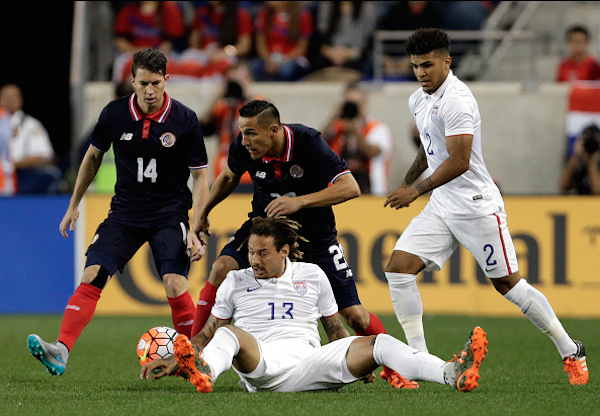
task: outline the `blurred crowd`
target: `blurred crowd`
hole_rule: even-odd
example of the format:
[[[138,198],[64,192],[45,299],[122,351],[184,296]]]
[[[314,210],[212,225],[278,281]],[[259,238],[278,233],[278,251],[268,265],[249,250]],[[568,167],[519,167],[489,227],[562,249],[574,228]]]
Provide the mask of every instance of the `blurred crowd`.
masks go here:
[[[111,61],[104,78],[112,81],[115,87],[115,98],[130,93],[131,62],[134,53],[145,48],[158,48],[168,56],[170,80],[218,82],[222,87],[205,114],[199,115],[205,136],[218,138],[218,150],[211,163],[211,176],[215,177],[225,165],[230,141],[237,136],[237,110],[252,97],[247,94],[248,86],[255,81],[291,82],[300,80],[345,82],[347,87],[322,131],[330,146],[348,160],[356,177],[361,178],[362,192],[383,195],[389,191],[389,157],[394,147],[394,138],[388,127],[367,111],[365,94],[357,83],[373,78],[373,37],[376,30],[411,31],[421,27],[439,27],[449,30],[479,30],[499,2],[495,1],[108,1],[111,10],[110,47]],[[58,163],[51,141],[42,123],[23,111],[23,95],[18,85],[7,83],[0,90],[0,195],[29,194],[51,194],[69,191],[68,167]],[[558,189],[565,193],[600,193],[600,170],[591,167],[600,164],[600,151],[586,152],[582,139],[573,134],[568,140],[565,168]],[[600,64],[589,50],[591,37],[587,27],[577,25],[567,28],[564,41],[567,53],[556,69],[556,83],[582,80],[600,80]],[[413,80],[409,59],[400,51],[387,51],[381,59],[384,80]],[[97,181],[95,191],[111,193],[115,179],[112,154],[107,154]],[[85,136],[80,142],[83,153],[89,142]],[[243,178],[241,190],[251,185],[249,178]],[[81,157],[70,157],[70,163],[76,165]],[[460,64],[459,53],[452,65]],[[600,141],[600,135],[586,134]]]
[[[360,79],[369,78],[373,71],[373,35],[376,30],[412,30],[422,27],[441,27],[448,30],[478,30],[497,2],[485,1],[232,1],[140,1],[136,2],[111,2],[114,16],[113,32],[117,54],[112,69],[112,80],[118,82],[127,79],[132,53],[147,47],[158,48],[170,56],[170,76],[197,78],[220,77],[234,62],[245,61],[250,65],[254,79],[258,81],[295,81],[309,76],[313,78],[324,77],[338,79],[340,74]],[[386,76],[405,76],[403,69],[390,56],[385,63]]]

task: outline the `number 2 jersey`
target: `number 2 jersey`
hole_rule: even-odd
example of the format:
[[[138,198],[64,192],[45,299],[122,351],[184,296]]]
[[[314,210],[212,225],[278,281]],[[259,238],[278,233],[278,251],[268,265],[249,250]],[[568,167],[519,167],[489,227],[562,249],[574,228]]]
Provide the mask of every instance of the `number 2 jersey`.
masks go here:
[[[111,202],[110,218],[119,223],[143,227],[155,226],[164,219],[180,216],[182,221],[188,222],[188,211],[192,205],[192,196],[188,184],[190,169],[207,168],[207,156],[202,133],[197,116],[192,110],[165,94],[164,104],[160,110],[151,114],[143,114],[136,103],[137,97],[135,93],[111,102],[104,108],[92,133],[91,144],[98,151],[107,152],[112,144],[114,150],[117,175],[115,194]]]
[[[299,196],[320,191],[328,187],[340,176],[350,172],[347,163],[330,149],[319,131],[300,124],[282,124],[285,134],[286,145],[283,157],[275,159],[265,158],[253,160],[245,147],[241,144],[241,134],[231,143],[228,161],[229,168],[237,175],[241,176],[247,171],[252,179],[254,192],[250,217],[265,216],[265,209],[271,201],[281,196]],[[309,240],[308,244],[300,243],[300,249],[305,252],[316,245],[328,244],[338,236],[332,207],[317,207],[315,208],[304,208],[288,216],[301,224],[300,234]]]
[[[252,268],[230,271],[217,292],[215,304],[210,313],[218,319],[231,319],[231,324],[251,334],[259,340],[267,342],[282,340],[297,339],[316,347],[321,345],[317,321],[323,316],[331,316],[338,312],[338,308],[328,278],[317,265],[301,262],[292,262],[287,258],[285,272],[279,278],[255,279]]]

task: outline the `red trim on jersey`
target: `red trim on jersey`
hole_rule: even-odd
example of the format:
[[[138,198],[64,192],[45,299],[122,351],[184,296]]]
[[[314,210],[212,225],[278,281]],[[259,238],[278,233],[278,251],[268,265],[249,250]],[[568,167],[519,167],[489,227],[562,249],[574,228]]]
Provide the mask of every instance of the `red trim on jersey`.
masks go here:
[[[294,134],[291,128],[283,124],[282,124],[286,141],[286,146],[285,151],[283,156],[279,158],[263,157],[263,163],[268,163],[274,161],[286,162],[290,162],[292,158],[293,152],[294,138]]]
[[[278,160],[274,160],[276,161],[273,161],[273,167],[276,180],[277,179],[281,179],[282,175],[281,170],[281,166],[279,161]]]
[[[508,258],[506,250],[505,244],[502,233],[500,217],[496,214],[494,214],[496,217],[498,223],[498,227],[503,250],[504,257],[507,265],[509,275],[513,273],[512,272]]]
[[[148,114],[143,113],[137,104],[137,96],[135,92],[130,96],[129,103],[129,108],[131,116],[134,121],[139,121],[143,119],[149,119],[155,121],[159,123],[164,123],[168,116],[172,107],[172,100],[166,92],[164,94],[164,101],[161,109],[156,112]]]

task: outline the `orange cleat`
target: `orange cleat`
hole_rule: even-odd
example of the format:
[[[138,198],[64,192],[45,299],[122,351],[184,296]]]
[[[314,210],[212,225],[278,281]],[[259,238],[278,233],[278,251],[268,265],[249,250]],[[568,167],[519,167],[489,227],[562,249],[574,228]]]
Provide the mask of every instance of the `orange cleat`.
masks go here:
[[[420,387],[418,383],[414,381],[405,378],[398,373],[390,369],[387,368],[381,371],[380,376],[383,380],[387,381],[392,387],[399,389],[416,389]]]
[[[577,347],[577,352],[574,354],[564,359],[564,371],[568,373],[569,377],[569,381],[571,385],[584,385],[588,383],[589,377],[589,372],[587,367],[585,346],[579,340],[573,340]]]
[[[174,355],[180,370],[184,372],[188,379],[194,386],[198,392],[205,393],[213,392],[213,381],[210,368],[201,356],[199,351],[196,349],[185,335],[179,333],[174,343]]]
[[[452,385],[460,391],[466,392],[471,391],[478,386],[477,380],[480,378],[479,371],[480,366],[488,351],[487,346],[488,342],[486,338],[486,334],[481,327],[475,327],[471,333],[463,349],[459,355],[455,355],[455,358],[448,363],[447,368],[450,375],[448,384]]]

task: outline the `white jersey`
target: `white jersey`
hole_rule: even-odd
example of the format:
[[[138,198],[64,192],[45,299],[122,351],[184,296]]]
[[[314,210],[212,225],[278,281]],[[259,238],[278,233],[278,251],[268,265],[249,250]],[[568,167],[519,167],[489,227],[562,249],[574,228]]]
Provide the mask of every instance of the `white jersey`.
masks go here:
[[[54,155],[54,150],[48,134],[41,122],[19,110],[10,117],[10,126],[13,133],[9,143],[9,150],[11,159],[15,164],[26,158],[33,157],[41,157],[50,163]]]
[[[413,93],[409,99],[409,107],[415,118],[430,169],[434,172],[449,156],[445,137],[460,135],[473,135],[469,169],[457,178],[433,190],[429,204],[441,217],[455,219],[476,218],[492,214],[504,209],[504,204],[499,190],[488,171],[483,158],[481,138],[481,118],[477,102],[470,89],[451,72],[442,85],[431,95],[420,89]]]
[[[322,269],[313,264],[286,260],[286,270],[280,278],[255,279],[252,268],[230,271],[217,292],[215,304],[210,314],[220,319],[231,319],[233,325],[251,334],[260,341],[269,342],[290,339],[300,340],[316,347],[322,345],[318,329],[318,321],[323,316],[331,316],[339,311],[328,279]]]

